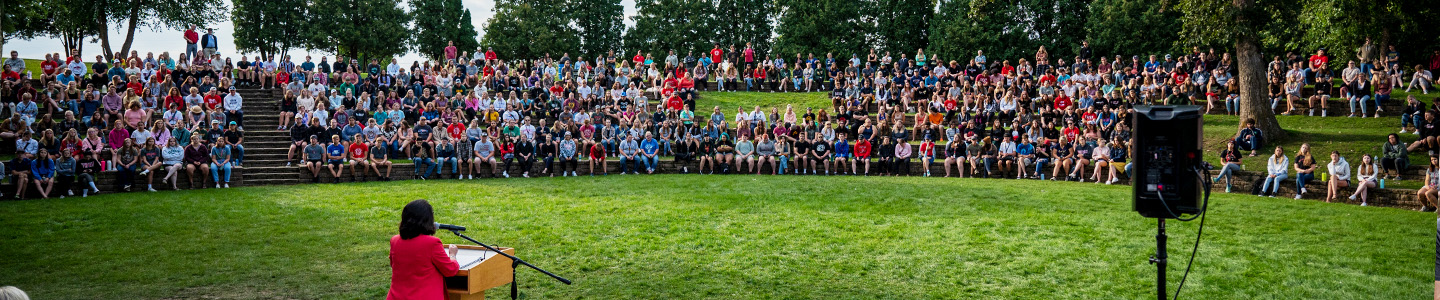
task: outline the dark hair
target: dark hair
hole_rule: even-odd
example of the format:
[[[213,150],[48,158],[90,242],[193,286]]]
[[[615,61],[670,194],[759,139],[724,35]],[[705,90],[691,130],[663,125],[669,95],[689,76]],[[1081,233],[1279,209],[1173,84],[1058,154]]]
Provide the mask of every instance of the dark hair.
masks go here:
[[[437,231],[435,230],[433,209],[426,199],[418,199],[407,204],[402,211],[402,219],[399,225],[399,233],[402,239],[410,239],[422,235],[432,235]]]

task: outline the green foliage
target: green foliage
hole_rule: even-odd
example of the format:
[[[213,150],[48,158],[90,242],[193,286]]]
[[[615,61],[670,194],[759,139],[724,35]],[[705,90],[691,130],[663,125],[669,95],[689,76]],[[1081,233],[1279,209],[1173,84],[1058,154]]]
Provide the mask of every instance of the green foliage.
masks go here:
[[[847,59],[853,54],[867,54],[871,46],[870,39],[874,24],[865,20],[865,12],[869,4],[859,1],[797,0],[777,0],[781,11],[777,30],[778,37],[775,47],[780,53],[813,53],[822,58],[825,53],[833,53],[837,59]]]
[[[636,52],[653,54],[657,61],[663,59],[668,51],[675,50],[678,56],[690,51],[703,52],[712,49],[715,36],[710,18],[716,8],[708,1],[664,0],[636,0],[638,14],[633,17],[635,25],[626,32],[623,39],[624,53],[632,56]]]
[[[453,42],[457,50],[457,55],[477,48],[479,44],[476,38],[477,34],[471,20],[471,13],[464,8],[460,0],[412,0],[408,2],[414,15],[414,36],[413,45],[415,51],[434,60],[444,60],[444,49]]]
[[[1437,42],[1436,28],[1440,28],[1440,21],[1433,17],[1439,12],[1435,1],[1419,0],[1392,0],[1384,1],[1362,0],[1317,0],[1308,2],[1298,11],[1303,44],[1307,46],[1302,52],[1308,52],[1320,47],[1329,48],[1332,56],[1336,57],[1335,63],[1342,64],[1348,60],[1357,59],[1355,49],[1363,45],[1365,37],[1372,37],[1374,45],[1384,52],[1384,45],[1394,44],[1402,58],[1408,58],[1411,64],[1420,63]]]
[[[918,49],[926,48],[930,42],[928,38],[936,8],[936,0],[874,0],[874,17],[876,24],[874,34],[877,40],[878,50],[882,56],[884,51],[890,51],[895,58],[901,53],[913,53]]]
[[[942,61],[954,60],[963,64],[979,50],[985,50],[988,57],[1016,60],[1023,58],[1031,59],[1039,47],[1046,47],[1052,60],[1073,58],[1085,36],[1085,27],[1089,14],[1088,1],[1055,1],[1027,0],[1008,2],[988,0],[949,0],[940,2],[938,17],[931,24],[929,53],[940,55]]]
[[[47,20],[48,8],[42,0],[13,0],[13,2],[6,3],[4,9],[0,9],[0,45],[9,40],[17,38],[28,39],[43,33],[47,26]]]
[[[1182,14],[1166,3],[1142,0],[1096,0],[1090,4],[1090,14],[1087,25],[1088,39],[1096,56],[1159,54],[1177,52],[1181,49],[1172,48],[1180,30]]]
[[[738,51],[744,49],[746,43],[751,43],[753,48],[756,52],[757,60],[764,59],[763,54],[771,53],[772,43],[772,23],[776,11],[774,2],[769,0],[720,0],[715,3],[715,9],[710,21],[714,24],[710,27],[717,31],[715,35],[716,41],[726,48],[733,44]],[[704,51],[708,49],[707,45],[700,45],[695,50],[703,55]],[[684,56],[686,52],[677,52],[677,55]]]
[[[1031,47],[1022,47],[1022,49],[1036,49],[1040,46],[1046,47],[1053,59],[1062,58],[1070,62],[1078,53],[1086,34],[1085,26],[1089,16],[1089,4],[1091,0],[1056,1],[1052,0],[1019,0],[1017,9],[1022,16],[1027,16],[1016,20],[1022,20],[1019,26],[1026,28],[1029,34]],[[1005,46],[1000,45],[988,49],[992,49]]]
[[[495,13],[485,26],[485,33],[480,42],[482,46],[492,48],[502,59],[537,58],[549,55],[553,58],[559,58],[561,54],[578,52],[580,43],[577,30],[571,25],[571,21],[564,13],[567,2],[563,0],[497,0],[495,8]]]
[[[64,49],[71,49],[82,50],[83,42],[85,38],[97,35],[106,24],[96,22],[99,18],[104,18],[104,13],[95,5],[71,5],[75,1],[59,0],[41,0],[45,3],[46,11],[45,26],[42,33],[48,36],[59,37]]]
[[[622,34],[624,29],[624,8],[620,0],[573,0],[569,7],[571,11],[568,15],[574,16],[574,21],[579,32],[582,56],[593,57],[603,55],[609,51],[620,50]]]
[[[968,57],[975,54],[977,49],[986,50],[989,57],[1017,60],[1032,57],[1036,48],[1029,47],[1028,35],[1017,27],[1007,24],[1019,18],[1017,7],[1003,3],[993,3],[987,0],[941,0],[937,16],[931,24],[927,54],[938,54],[943,59],[952,59],[958,57]]]
[[[312,49],[321,49],[347,57],[358,58],[366,62],[372,59],[383,61],[404,53],[412,34],[407,26],[411,19],[411,15],[393,1],[381,0],[311,0],[311,9],[324,17],[313,17],[305,28],[307,32],[306,46]]]
[[[296,38],[276,38],[279,37],[294,37],[302,35],[302,29],[307,27],[306,0],[233,0],[234,9],[231,15],[231,20],[235,27],[234,40],[236,49],[246,52],[255,52],[267,57],[281,53],[299,44]]]
[[[133,42],[135,30],[141,28],[179,30],[192,25],[202,25],[224,19],[229,10],[221,0],[148,0],[144,1],[124,0],[95,0],[93,1],[65,1],[59,5],[72,6],[91,6],[77,11],[82,13],[81,17],[90,17],[88,21],[105,20],[103,24],[95,24],[96,33],[107,58],[118,52],[129,52]],[[124,40],[119,49],[114,49],[109,32],[112,26],[123,31]]]

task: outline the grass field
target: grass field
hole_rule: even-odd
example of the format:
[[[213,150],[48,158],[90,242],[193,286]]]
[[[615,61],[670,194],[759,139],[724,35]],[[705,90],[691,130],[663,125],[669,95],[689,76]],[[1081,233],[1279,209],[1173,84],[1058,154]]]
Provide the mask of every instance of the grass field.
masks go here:
[[[767,114],[771,108],[778,108],[782,114],[786,106],[791,104],[798,115],[803,114],[806,108],[822,109],[831,107],[831,103],[827,93],[820,92],[806,93],[780,93],[758,92],[704,92],[697,101],[696,106],[697,115],[708,117],[713,108],[718,105],[727,116],[733,116],[737,107],[743,107],[747,112],[752,110],[755,106],[760,106]]]
[[[389,287],[385,240],[394,234],[400,208],[409,200],[428,197],[437,207],[437,220],[468,226],[480,241],[516,248],[521,257],[576,281],[567,287],[528,270],[519,273],[524,299],[1139,299],[1153,297],[1154,267],[1144,262],[1154,250],[1154,223],[1129,211],[1127,187],[1051,182],[923,178],[783,177],[670,175],[591,178],[440,181],[284,186],[0,202],[0,250],[0,284],[19,286],[37,299],[377,299]],[[1200,253],[1183,295],[1189,299],[1413,299],[1430,297],[1432,213],[1232,195],[1216,195]],[[1171,290],[1178,281],[1197,223],[1170,223]],[[503,297],[503,288],[492,290],[491,297]],[[446,243],[461,240],[443,233]]]

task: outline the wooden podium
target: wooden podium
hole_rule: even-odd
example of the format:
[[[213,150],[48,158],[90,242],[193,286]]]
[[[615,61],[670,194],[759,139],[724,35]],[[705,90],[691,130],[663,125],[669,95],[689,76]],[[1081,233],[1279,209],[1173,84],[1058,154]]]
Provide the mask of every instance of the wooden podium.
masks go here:
[[[485,300],[484,291],[491,288],[511,283],[513,279],[513,271],[512,260],[480,246],[457,245],[456,261],[460,264],[460,269],[455,276],[445,278],[446,300]],[[507,254],[514,255],[516,251],[512,248],[495,247]]]

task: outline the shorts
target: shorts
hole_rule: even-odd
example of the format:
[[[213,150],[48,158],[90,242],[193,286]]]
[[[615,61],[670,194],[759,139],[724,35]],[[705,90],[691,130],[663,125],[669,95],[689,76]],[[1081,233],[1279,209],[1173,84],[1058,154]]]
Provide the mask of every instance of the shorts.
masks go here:
[[[329,164],[333,166],[340,166],[344,164],[345,162],[344,160],[340,160],[332,159],[328,161]]]
[[[323,160],[317,159],[310,159],[312,160],[307,160],[308,163],[319,163]]]
[[[837,153],[834,157],[837,158],[847,158],[851,157],[851,154],[848,153],[844,154]]]

